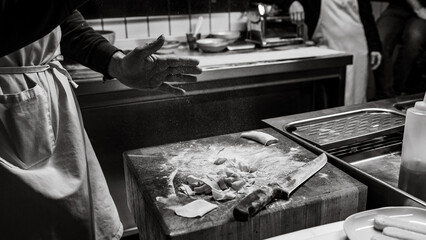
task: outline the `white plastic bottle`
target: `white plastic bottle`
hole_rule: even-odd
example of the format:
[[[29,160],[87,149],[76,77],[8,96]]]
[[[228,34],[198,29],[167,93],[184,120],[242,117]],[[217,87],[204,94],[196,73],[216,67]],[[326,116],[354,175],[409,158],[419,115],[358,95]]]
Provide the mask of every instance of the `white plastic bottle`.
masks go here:
[[[403,190],[421,199],[426,201],[426,93],[423,101],[416,102],[414,107],[408,109],[406,113],[405,127],[402,148],[401,166],[399,176],[398,187]]]

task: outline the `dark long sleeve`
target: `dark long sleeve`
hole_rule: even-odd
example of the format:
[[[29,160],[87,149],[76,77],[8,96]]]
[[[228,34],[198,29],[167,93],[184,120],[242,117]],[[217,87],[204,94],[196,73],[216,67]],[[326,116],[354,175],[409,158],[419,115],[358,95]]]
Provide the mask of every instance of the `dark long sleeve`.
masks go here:
[[[35,0],[31,1],[25,0],[0,0],[0,57],[1,57],[17,50],[39,39],[49,33],[76,9],[88,0]]]
[[[90,27],[78,11],[74,11],[72,15],[65,19],[65,20],[61,25],[62,34],[61,45],[61,51],[64,56],[103,74],[107,76],[107,68],[111,57],[118,49],[111,44],[104,38]]]
[[[369,52],[376,51],[380,52],[382,51],[382,47],[375,20],[373,15],[372,10],[371,4],[369,0],[358,0],[359,12],[360,18],[363,25],[365,35],[369,51]]]

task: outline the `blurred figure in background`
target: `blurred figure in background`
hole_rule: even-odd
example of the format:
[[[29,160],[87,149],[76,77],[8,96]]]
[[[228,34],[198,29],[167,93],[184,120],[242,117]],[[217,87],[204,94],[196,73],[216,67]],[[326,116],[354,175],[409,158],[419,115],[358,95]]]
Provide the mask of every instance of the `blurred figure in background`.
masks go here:
[[[383,59],[382,64],[375,73],[376,85],[376,98],[378,99],[396,96],[407,93],[417,92],[420,90],[412,89],[407,85],[409,78],[418,59],[424,53],[424,49],[426,42],[426,0],[400,0],[398,1],[391,1],[388,7],[381,15],[377,22],[378,29],[383,48]],[[401,46],[395,59],[393,57],[397,44]]]
[[[372,11],[370,2],[362,0],[290,0],[288,4],[290,17],[294,23],[305,22],[308,27],[308,34],[311,39],[319,44],[332,49],[343,51],[353,54],[353,64],[347,67],[345,90],[345,105],[356,104],[366,102],[367,98],[367,87],[369,78],[372,77],[371,69],[375,69],[381,64],[381,45]]]

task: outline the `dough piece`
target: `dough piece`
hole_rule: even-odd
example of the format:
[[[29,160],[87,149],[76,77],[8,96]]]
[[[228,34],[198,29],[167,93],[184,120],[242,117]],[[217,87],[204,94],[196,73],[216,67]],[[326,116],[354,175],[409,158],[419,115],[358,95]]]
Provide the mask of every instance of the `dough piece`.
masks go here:
[[[378,233],[374,234],[371,238],[371,240],[400,240],[397,238],[391,237],[384,235],[381,233]]]
[[[250,132],[245,132],[241,134],[241,137],[244,138],[256,141],[266,146],[268,146],[274,143],[278,143],[278,139],[269,134],[263,132],[255,131],[248,131]]]
[[[176,195],[176,194],[173,182],[176,174],[177,174],[178,170],[178,169],[174,170],[169,176],[168,187],[169,187],[170,195]]]
[[[200,199],[189,203],[179,208],[175,209],[175,213],[180,216],[188,218],[202,217],[203,216],[209,212],[217,208],[218,206],[201,199]]]
[[[225,158],[217,158],[214,162],[215,165],[220,165],[227,161],[229,159]]]
[[[250,168],[247,164],[239,162],[238,165],[239,170],[243,172],[249,172]]]
[[[179,187],[179,191],[180,190],[185,194],[188,196],[194,196],[195,194],[195,192],[191,189],[189,185],[183,184]]]
[[[235,191],[239,191],[245,184],[245,181],[243,180],[240,180],[233,182],[231,186],[231,188],[235,190]]]
[[[201,184],[201,183],[200,179],[192,175],[190,175],[187,177],[187,181],[190,186],[200,186]]]
[[[231,187],[233,182],[238,181],[238,179],[236,178],[230,177],[226,177],[224,180],[225,184],[229,187]]]
[[[236,196],[235,194],[228,191],[220,191],[213,189],[212,190],[214,200],[218,201],[222,201],[234,199]]]
[[[236,179],[239,179],[240,178],[239,174],[238,174],[230,169],[229,168],[225,168],[225,173],[227,177],[232,177]]]
[[[424,234],[419,233],[402,229],[394,227],[385,227],[383,230],[383,234],[387,236],[394,237],[399,239],[416,240],[424,240],[426,239],[426,235]]]
[[[220,190],[221,190],[221,189],[217,183],[217,182],[211,180],[206,178],[202,178],[201,181],[203,182],[211,188],[213,189]]]
[[[228,187],[226,183],[225,182],[225,177],[221,177],[218,181],[218,184],[221,190],[225,190],[229,188]]]
[[[198,194],[206,194],[211,193],[211,187],[209,185],[205,184],[203,184],[203,185],[199,187],[195,187],[194,190],[195,193]]]
[[[396,218],[392,218],[384,215],[377,215],[374,219],[374,228],[378,230],[382,230],[386,227],[394,227],[399,228],[410,231],[421,233],[426,235],[426,229],[423,225],[413,223]]]

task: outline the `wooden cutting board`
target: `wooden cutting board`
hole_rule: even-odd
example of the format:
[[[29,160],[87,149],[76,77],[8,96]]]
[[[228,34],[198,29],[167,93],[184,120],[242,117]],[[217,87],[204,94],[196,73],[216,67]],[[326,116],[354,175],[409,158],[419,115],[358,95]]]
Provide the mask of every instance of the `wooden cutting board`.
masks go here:
[[[126,185],[129,205],[134,215],[142,239],[262,239],[317,225],[343,220],[350,215],[359,211],[365,210],[367,194],[367,187],[330,164],[329,163],[295,192],[288,201],[278,200],[269,205],[257,215],[247,222],[239,222],[233,219],[232,211],[237,202],[249,192],[274,180],[267,177],[278,172],[287,173],[315,158],[314,154],[271,129],[259,129],[278,138],[280,143],[267,146],[240,137],[240,133],[219,136],[128,151],[124,153]],[[238,163],[243,163],[256,166],[257,170],[255,179],[252,184],[246,184],[245,188],[240,191],[236,199],[223,202],[214,201],[210,195],[202,195],[196,196],[218,205],[216,209],[200,218],[185,218],[175,215],[174,209],[195,200],[178,193],[175,198],[170,196],[183,183],[190,174],[199,177],[217,174],[225,165],[216,165],[212,162],[218,158],[226,158]]]

